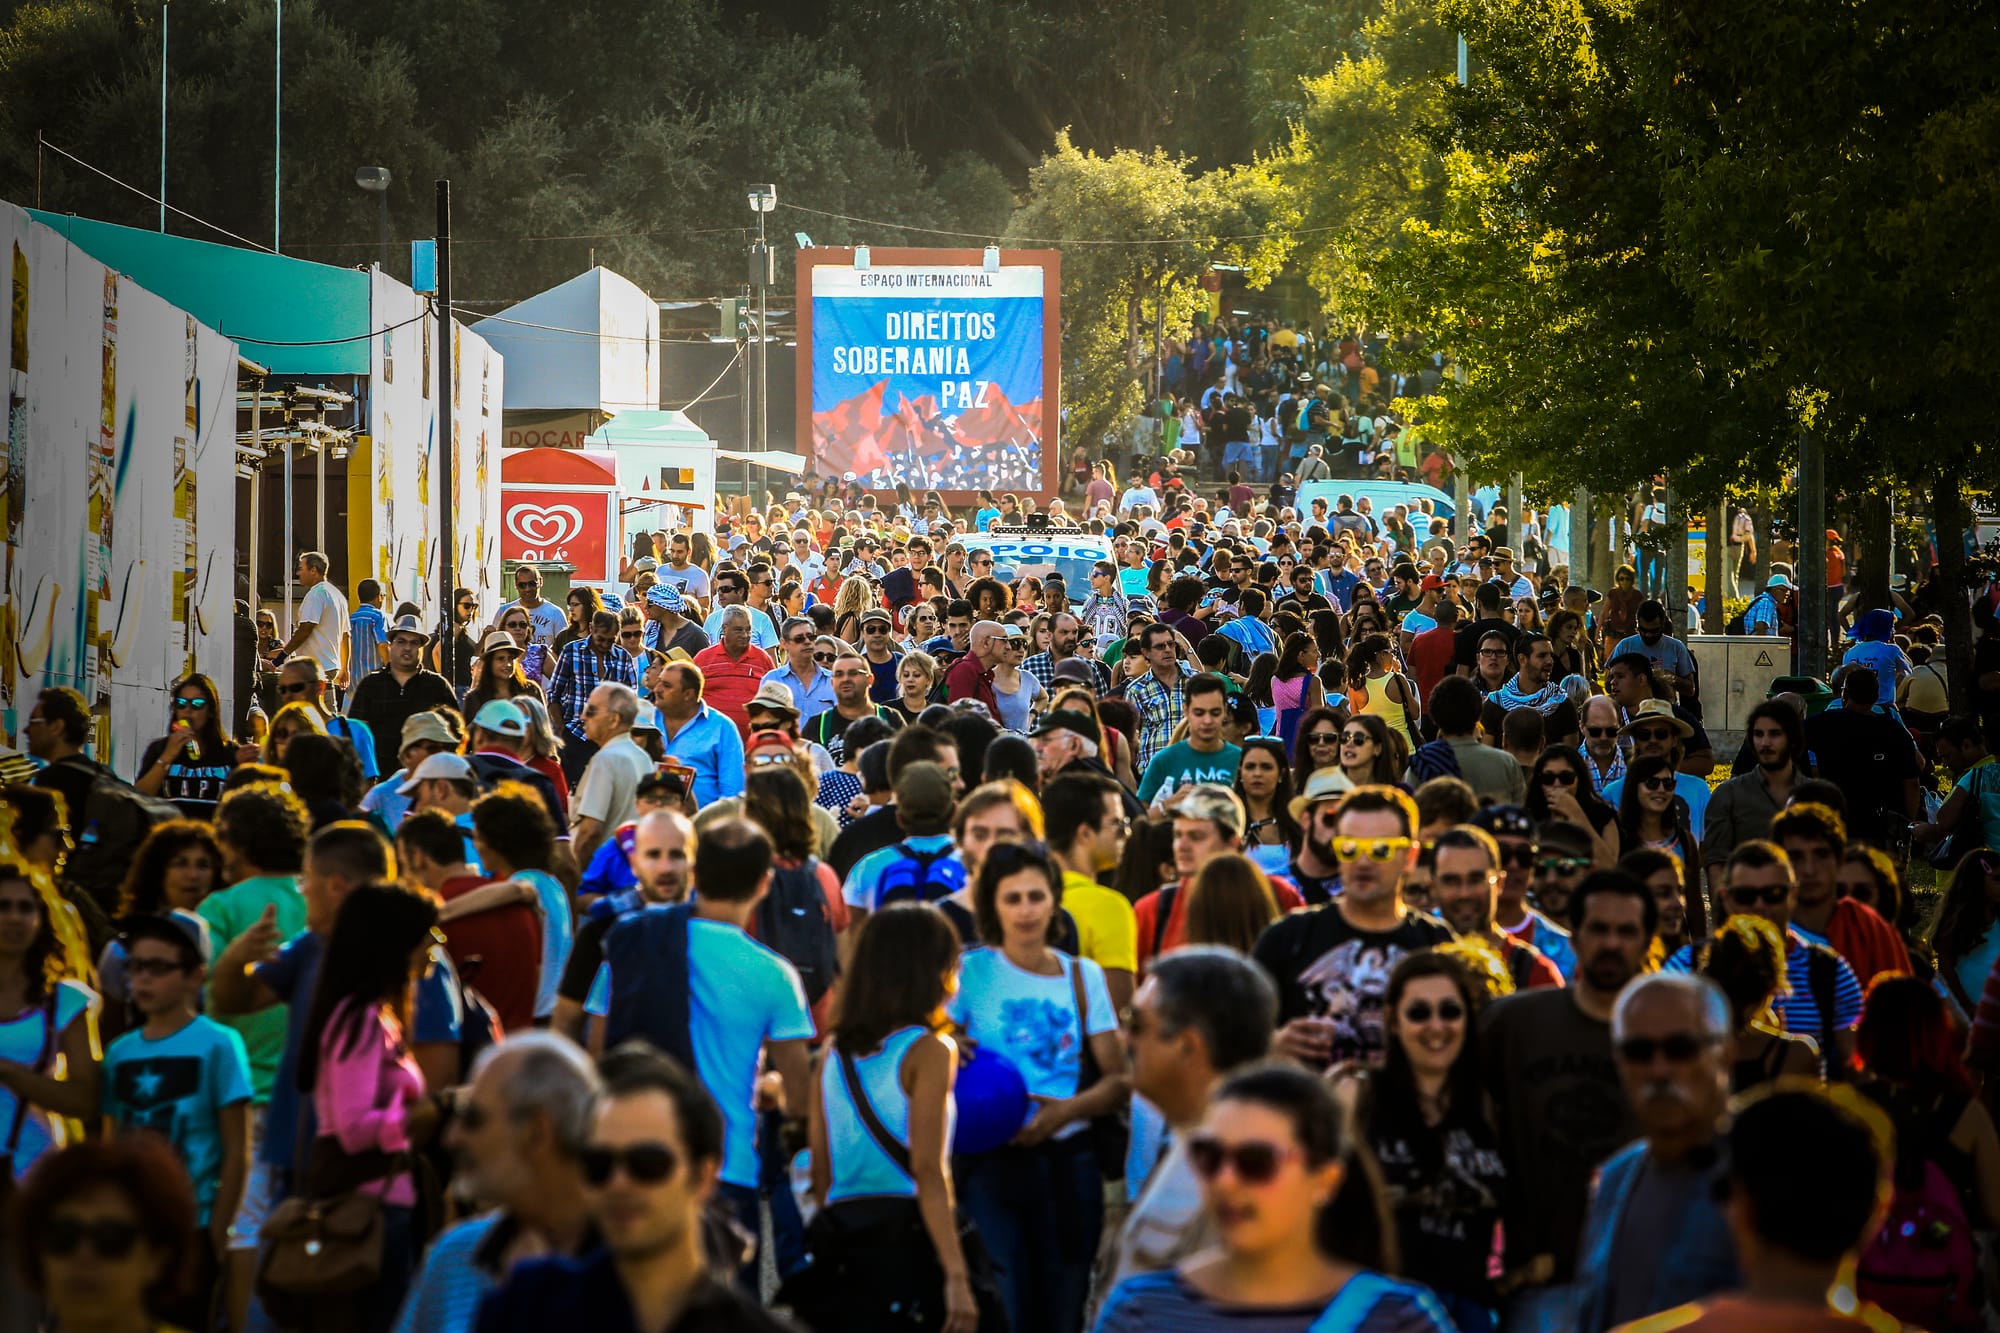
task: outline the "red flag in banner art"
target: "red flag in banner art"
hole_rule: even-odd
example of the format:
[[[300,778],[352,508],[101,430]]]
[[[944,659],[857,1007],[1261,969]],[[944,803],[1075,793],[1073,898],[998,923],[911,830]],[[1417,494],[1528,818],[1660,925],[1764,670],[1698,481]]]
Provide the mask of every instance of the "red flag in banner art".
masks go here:
[[[885,465],[879,439],[883,425],[881,407],[887,384],[886,378],[865,391],[816,416],[815,432],[820,442],[819,456],[825,469],[837,473],[853,472],[864,475]]]

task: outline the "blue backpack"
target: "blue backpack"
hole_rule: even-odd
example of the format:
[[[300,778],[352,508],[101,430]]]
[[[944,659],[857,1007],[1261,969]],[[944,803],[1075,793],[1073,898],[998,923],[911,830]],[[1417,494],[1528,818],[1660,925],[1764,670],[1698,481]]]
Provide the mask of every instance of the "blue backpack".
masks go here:
[[[898,902],[908,901],[935,903],[963,889],[966,883],[966,869],[950,843],[931,851],[915,851],[907,841],[895,845],[898,857],[884,868],[876,882],[875,911]]]
[[[638,911],[615,924],[604,937],[604,959],[611,969],[612,984],[605,1043],[607,1049],[634,1038],[646,1041],[693,1072],[696,1068],[690,1031],[691,1007],[688,951],[692,905],[684,903]]]

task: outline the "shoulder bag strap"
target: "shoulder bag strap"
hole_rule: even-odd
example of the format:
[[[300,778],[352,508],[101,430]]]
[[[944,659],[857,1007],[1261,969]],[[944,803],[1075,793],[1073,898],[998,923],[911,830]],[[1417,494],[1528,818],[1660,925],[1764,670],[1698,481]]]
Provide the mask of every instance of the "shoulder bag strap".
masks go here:
[[[1307,1328],[1306,1333],[1342,1333],[1359,1327],[1367,1315],[1390,1287],[1390,1281],[1378,1274],[1362,1271],[1350,1277],[1326,1308]]]
[[[52,987],[42,1006],[43,1026],[44,1030],[42,1047],[30,1070],[37,1073],[52,1060],[56,1048],[57,1030],[55,1018],[58,989]],[[9,1174],[12,1175],[12,1163],[25,1127],[28,1105],[26,1096],[15,1093],[16,1104],[3,1154]]]
[[[1068,968],[1074,1005],[1079,1025],[1079,1057],[1077,1093],[1080,1094],[1098,1082],[1104,1076],[1091,1047],[1088,1025],[1088,1004],[1082,970],[1082,957],[1071,958]]]
[[[835,1053],[838,1059],[844,1084],[858,1115],[874,1142],[895,1164],[905,1174],[915,1178],[908,1148],[893,1138],[880,1120],[862,1083],[852,1056],[846,1050],[836,1047]]]

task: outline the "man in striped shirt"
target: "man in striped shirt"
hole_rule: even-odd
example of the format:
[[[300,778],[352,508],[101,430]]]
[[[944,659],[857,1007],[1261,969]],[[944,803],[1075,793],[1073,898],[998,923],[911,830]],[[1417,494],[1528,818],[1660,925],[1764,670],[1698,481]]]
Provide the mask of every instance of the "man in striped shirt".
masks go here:
[[[598,747],[585,735],[583,715],[588,699],[600,683],[621,683],[636,690],[640,683],[634,659],[618,645],[619,618],[616,612],[600,611],[593,615],[589,634],[564,646],[549,682],[548,699],[552,712],[564,729],[562,770],[573,788],[579,783],[585,766]]]
[[[1731,856],[1726,867],[1725,888],[1718,903],[1725,915],[1743,912],[1765,917],[1786,934],[1788,994],[1777,996],[1776,1009],[1787,1031],[1811,1037],[1819,1044],[1827,1071],[1846,1069],[1853,1051],[1853,1028],[1862,1012],[1863,992],[1855,974],[1843,958],[1825,945],[1809,942],[1790,925],[1797,898],[1797,882],[1786,852],[1776,844],[1762,839],[1744,842]],[[1692,946],[1684,946],[1664,962],[1665,971],[1693,971]]]
[[[386,664],[383,651],[386,641],[387,620],[381,605],[383,593],[379,580],[362,579],[356,587],[356,601],[350,616],[350,668],[352,680],[359,681]]]

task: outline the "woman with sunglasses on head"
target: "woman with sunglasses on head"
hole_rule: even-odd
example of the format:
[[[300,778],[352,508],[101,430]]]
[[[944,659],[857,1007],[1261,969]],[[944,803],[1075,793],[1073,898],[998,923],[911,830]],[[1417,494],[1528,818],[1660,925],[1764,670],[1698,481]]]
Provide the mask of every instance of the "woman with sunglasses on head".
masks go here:
[[[201,1239],[193,1189],[187,1171],[166,1140],[157,1135],[141,1134],[79,1142],[47,1156],[22,1182],[13,1206],[19,1233],[8,1262],[0,1265],[0,1328],[25,1333],[37,1327],[44,1311],[51,1327],[82,1333],[181,1333],[165,1320],[181,1310],[206,1308],[205,1293],[192,1289]]]
[[[171,800],[190,818],[211,818],[224,781],[235,766],[237,747],[222,730],[220,698],[212,679],[197,672],[173,686],[170,697],[171,720],[169,734],[147,745],[133,786],[146,795]]]
[[[1024,1076],[1035,1110],[1008,1146],[958,1161],[966,1206],[994,1258],[1012,1328],[1071,1333],[1079,1328],[1103,1219],[1103,1187],[1090,1121],[1119,1112],[1128,1097],[1125,1055],[1103,970],[1094,962],[1061,952],[1049,944],[1060,927],[1061,872],[1039,844],[1001,842],[988,847],[973,886],[974,917],[984,946],[964,955],[959,994],[951,1001],[950,1014],[965,1036],[1010,1058]],[[1098,1079],[1087,1082],[1087,1063],[1094,1063]]]
[[[1450,1319],[1431,1292],[1384,1276],[1397,1268],[1396,1236],[1384,1206],[1380,1174],[1365,1144],[1356,1141],[1330,1087],[1321,1078],[1294,1066],[1270,1064],[1233,1075],[1216,1091],[1201,1129],[1188,1138],[1186,1151],[1216,1233],[1216,1244],[1169,1270],[1130,1277],[1111,1292],[1095,1333],[1235,1333],[1303,1333],[1310,1329],[1360,1333],[1453,1333]]]
[[[911,603],[899,612],[901,626],[904,632],[900,647],[906,652],[922,651],[925,644],[937,636],[940,624],[939,614],[928,600]]]
[[[1272,736],[1251,736],[1243,739],[1234,790],[1243,800],[1247,820],[1241,849],[1266,874],[1287,874],[1292,850],[1301,837],[1301,828],[1289,811],[1294,792],[1283,741]]]
[[[426,1097],[425,1081],[406,1041],[415,979],[426,969],[439,913],[435,902],[421,892],[391,883],[369,883],[352,888],[340,905],[323,953],[317,987],[300,1040],[295,1086],[311,1100],[319,1129],[297,1192],[309,1199],[344,1192],[358,1175],[360,1190],[381,1200],[383,1233],[379,1274],[369,1287],[346,1295],[313,1297],[307,1327],[388,1329],[405,1295],[424,1236],[419,1234],[419,1194],[409,1154],[423,1146],[439,1125],[439,1103]],[[335,1186],[335,1173],[348,1177]]]
[[[810,1086],[806,1115],[813,1193],[823,1209],[808,1232],[816,1265],[829,1264],[826,1287],[815,1286],[816,1300],[793,1307],[819,1333],[866,1333],[898,1329],[976,1333],[982,1316],[959,1229],[950,1153],[956,1118],[954,1092],[960,1052],[946,1032],[945,1007],[957,991],[961,949],[956,930],[928,904],[902,903],[869,915],[858,934],[829,1047]]]
[[[1580,753],[1575,747],[1556,745],[1544,749],[1529,776],[1524,808],[1538,824],[1560,820],[1591,830],[1594,847],[1593,860],[1595,868],[1607,868],[1615,863],[1622,850],[1622,839],[1618,811],[1596,794]]]
[[[1698,945],[1707,936],[1708,914],[1696,867],[1702,865],[1699,837],[1690,829],[1686,802],[1676,793],[1674,764],[1663,755],[1647,755],[1633,760],[1627,770],[1618,810],[1618,822],[1625,849],[1654,848],[1674,853],[1684,868],[1685,883],[1684,898],[1689,938]]]
[[[1392,969],[1386,993],[1386,1049],[1380,1069],[1349,1066],[1332,1074],[1336,1091],[1352,1109],[1357,1129],[1379,1162],[1396,1227],[1402,1275],[1431,1287],[1461,1333],[1486,1333],[1494,1327],[1496,1297],[1487,1271],[1507,1181],[1498,1136],[1487,1115],[1476,1049],[1470,1037],[1488,991],[1459,958],[1439,950],[1404,955]],[[1503,966],[1499,983],[1511,987]]]
[[[1964,1015],[1976,1014],[1984,987],[2000,956],[2000,853],[1981,847],[1962,856],[1945,887],[1931,925],[1930,942],[1940,974]]]

